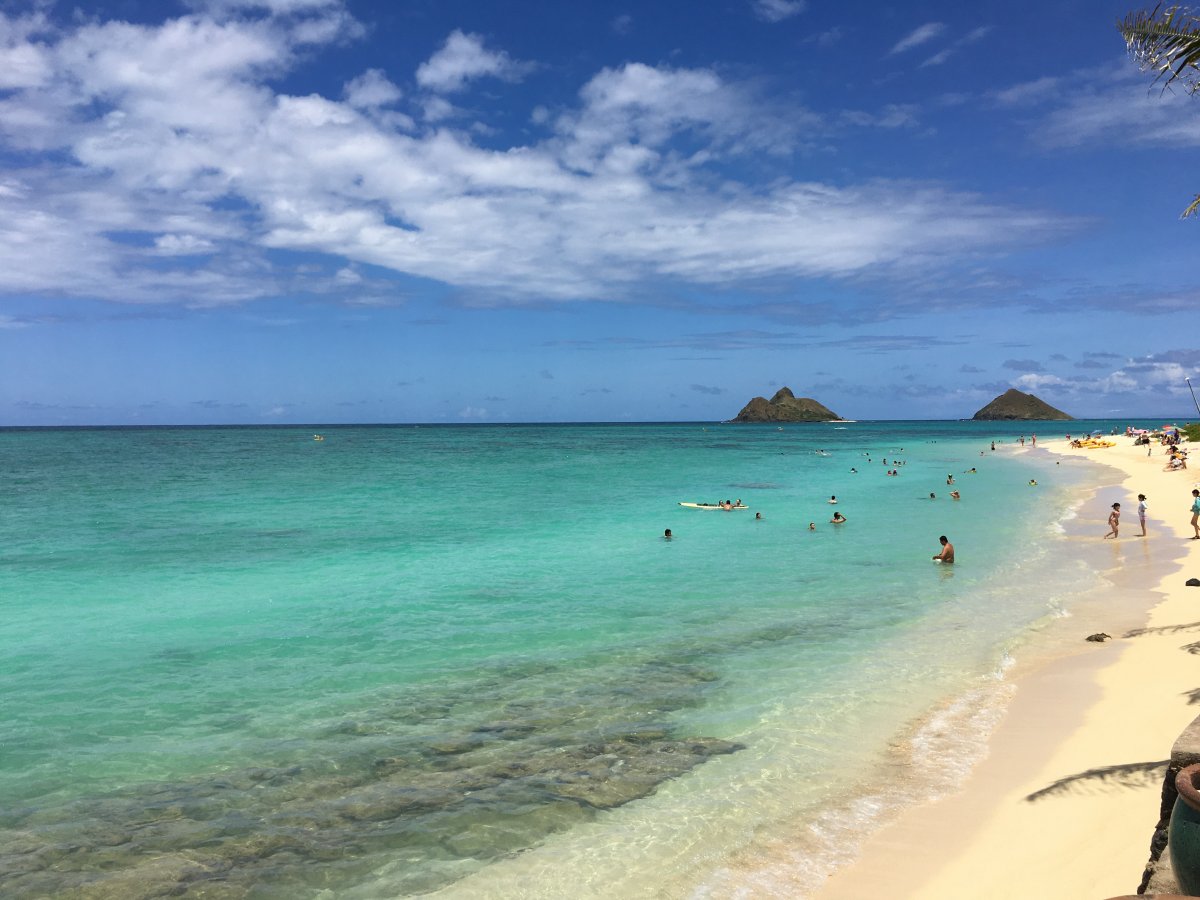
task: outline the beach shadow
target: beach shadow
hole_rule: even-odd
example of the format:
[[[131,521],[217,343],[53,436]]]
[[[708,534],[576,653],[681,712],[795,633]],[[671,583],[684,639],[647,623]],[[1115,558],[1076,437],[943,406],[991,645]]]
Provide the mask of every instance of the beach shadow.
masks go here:
[[[1123,635],[1127,638],[1137,637],[1149,634],[1169,634],[1200,629],[1200,622],[1185,624],[1134,629]]]
[[[1158,761],[1122,764],[1091,769],[1057,780],[1046,787],[1025,797],[1026,802],[1033,802],[1059,795],[1089,793],[1097,789],[1138,788],[1160,784],[1170,759]]]
[[[1200,705],[1200,688],[1189,691],[1183,693],[1188,699],[1188,705]]]

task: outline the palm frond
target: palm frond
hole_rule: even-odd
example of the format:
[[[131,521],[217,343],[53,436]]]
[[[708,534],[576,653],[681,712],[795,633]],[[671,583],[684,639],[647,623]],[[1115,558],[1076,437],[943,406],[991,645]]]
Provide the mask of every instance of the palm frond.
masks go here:
[[[1157,72],[1155,82],[1162,81],[1164,90],[1177,80],[1188,86],[1190,93],[1200,91],[1200,19],[1187,8],[1175,6],[1163,10],[1160,4],[1149,12],[1142,11],[1129,14],[1117,27],[1124,38],[1130,55],[1144,71]]]

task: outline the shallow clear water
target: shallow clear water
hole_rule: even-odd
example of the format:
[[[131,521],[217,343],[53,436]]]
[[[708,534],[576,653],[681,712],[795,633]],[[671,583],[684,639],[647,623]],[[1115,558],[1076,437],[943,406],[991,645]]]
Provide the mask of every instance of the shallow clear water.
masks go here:
[[[1046,545],[1085,475],[1028,455],[981,453],[993,438],[1012,442],[1019,424],[896,422],[773,428],[690,424],[326,428],[323,442],[301,428],[0,430],[5,499],[0,516],[0,679],[0,876],[8,896],[45,896],[87,885],[119,897],[132,886],[225,897],[396,896],[432,891],[502,893],[510,867],[533,894],[554,895],[557,867],[517,851],[558,848],[599,897],[631,877],[647,895],[724,895],[765,831],[794,847],[790,867],[819,877],[838,838],[820,839],[821,818],[845,799],[857,769],[892,752],[897,733],[931,707],[996,682],[1008,649],[1028,627],[1055,613],[1090,572],[1052,557]],[[908,757],[956,758],[956,747],[921,736],[905,748]],[[930,563],[940,533],[951,535],[960,559],[953,569]],[[686,510],[677,502],[743,499],[749,511]],[[827,524],[834,508],[849,517],[844,526]],[[950,501],[949,472],[964,497]]]

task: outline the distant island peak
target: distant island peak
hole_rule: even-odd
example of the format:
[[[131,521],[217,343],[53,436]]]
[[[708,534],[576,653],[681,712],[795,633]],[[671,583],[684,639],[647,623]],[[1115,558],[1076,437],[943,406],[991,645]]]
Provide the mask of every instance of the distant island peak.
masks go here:
[[[732,421],[738,423],[787,422],[825,422],[843,419],[839,415],[812,398],[797,398],[787,386],[779,389],[769,401],[763,397],[755,397],[749,401]]]
[[[975,413],[973,420],[1073,420],[1072,416],[1051,406],[1032,394],[1026,393],[1012,388],[993,400]]]

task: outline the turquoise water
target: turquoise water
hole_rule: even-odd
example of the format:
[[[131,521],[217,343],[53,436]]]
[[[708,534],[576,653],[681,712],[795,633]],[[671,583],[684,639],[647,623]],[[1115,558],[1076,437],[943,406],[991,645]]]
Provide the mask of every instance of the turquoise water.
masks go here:
[[[1092,575],[1084,566],[1055,560],[1046,546],[1090,473],[1010,450],[1020,424],[897,422],[775,427],[699,425],[413,426],[312,428],[1,430],[0,615],[0,877],[8,897],[36,897],[84,890],[232,897],[503,895],[507,869],[519,869],[529,895],[555,896],[554,864],[537,870],[538,854],[569,853],[574,884],[591,882],[596,896],[629,896],[607,869],[617,867],[649,896],[721,895],[764,833],[799,835],[812,846],[790,864],[819,876],[831,850],[813,832],[863,766],[894,753],[896,737],[928,711],[998,680],[1012,646]],[[677,502],[741,499],[750,510],[687,510]],[[944,532],[958,547],[955,568],[930,563]],[[907,754],[940,753],[916,732]],[[951,502],[945,476],[953,473],[963,500]],[[827,524],[834,508],[850,521]]]

